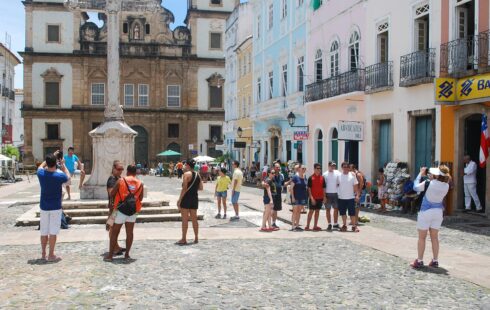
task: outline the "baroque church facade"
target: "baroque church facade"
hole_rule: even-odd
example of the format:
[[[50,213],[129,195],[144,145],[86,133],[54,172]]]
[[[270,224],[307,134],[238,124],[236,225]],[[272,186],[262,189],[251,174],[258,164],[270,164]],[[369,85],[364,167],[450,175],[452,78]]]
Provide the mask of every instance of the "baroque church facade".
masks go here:
[[[240,0],[189,0],[185,26],[179,26],[172,30],[169,25],[174,22],[174,14],[164,7],[166,1],[156,0],[123,0],[119,26],[120,54],[120,103],[123,107],[125,120],[138,134],[135,140],[135,162],[144,164],[154,165],[159,159],[156,155],[164,150],[170,149],[180,152],[184,158],[205,154],[212,156],[220,155],[215,146],[223,144],[224,98],[224,38],[226,19]],[[24,162],[29,163],[41,162],[46,154],[61,148],[66,152],[68,147],[73,146],[89,170],[92,165],[92,142],[88,133],[104,121],[104,106],[107,102],[107,38],[105,0],[25,0],[26,24],[26,47],[22,55],[24,59],[24,96],[23,111],[25,134]]]

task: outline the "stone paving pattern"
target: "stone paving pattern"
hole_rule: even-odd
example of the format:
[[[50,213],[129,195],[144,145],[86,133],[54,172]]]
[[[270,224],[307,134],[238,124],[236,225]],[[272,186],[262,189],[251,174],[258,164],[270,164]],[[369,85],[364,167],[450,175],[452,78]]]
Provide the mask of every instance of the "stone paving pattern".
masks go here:
[[[27,246],[9,245],[0,247],[0,269],[2,273],[0,284],[0,308],[14,309],[21,308],[64,309],[68,308],[145,309],[151,308],[186,309],[383,309],[490,309],[490,289],[450,276],[444,268],[415,271],[408,267],[408,261],[336,236],[308,238],[309,233],[299,233],[299,239],[268,239],[267,234],[259,239],[203,240],[197,245],[179,247],[174,245],[175,240],[136,240],[131,255],[135,260],[128,263],[120,259],[111,264],[102,261],[102,255],[107,247],[107,242],[96,241],[58,244],[57,251],[64,260],[53,265],[38,261],[40,244]],[[242,222],[236,223],[214,219],[217,207],[211,202],[214,184],[206,184],[204,192],[200,194],[200,212],[205,213],[205,220],[200,223],[202,228],[221,228],[223,236],[228,236],[235,228],[258,227],[261,218],[261,189],[243,187],[241,201],[251,208],[241,207]],[[13,205],[13,203],[38,199],[40,192],[34,180],[31,184],[16,184],[0,188],[0,233],[33,230],[35,227],[14,227],[15,219],[33,205]],[[449,223],[441,231],[441,241],[444,246],[490,256],[490,229],[483,227],[470,233],[467,226]],[[401,236],[416,237],[415,218],[383,215],[367,212],[372,221],[366,225],[394,232]],[[175,202],[180,187],[179,181],[153,177],[144,177],[150,193],[169,194]],[[142,234],[149,228],[163,227],[178,231],[181,223],[149,223],[136,225],[135,235]],[[100,234],[107,234],[101,225],[73,226],[69,229],[81,232],[100,228]],[[325,228],[325,213],[321,211],[321,226]],[[289,218],[288,205],[284,205],[284,217]],[[282,230],[289,228],[288,224],[280,222]],[[415,244],[401,244],[400,247],[415,247]],[[59,241],[64,242],[62,230]],[[228,215],[233,215],[231,204]],[[189,238],[194,237],[190,227]]]
[[[27,258],[33,258],[35,247],[18,246],[2,248],[0,252],[0,268],[3,272],[3,279],[0,283],[0,308],[18,308],[31,304],[41,308],[99,307],[106,308],[128,307],[141,309],[151,307],[195,309],[244,309],[268,307],[273,308],[302,309],[323,308],[342,309],[483,309],[490,306],[490,290],[449,277],[443,273],[419,272],[409,269],[406,262],[380,252],[339,239],[315,239],[292,240],[238,240],[204,241],[197,245],[179,247],[168,241],[137,241],[132,252],[134,262],[126,264],[121,260],[113,264],[103,263],[101,256],[106,244],[98,242],[70,244],[61,244],[58,251],[65,259],[58,264],[37,264],[36,260],[27,262]]]

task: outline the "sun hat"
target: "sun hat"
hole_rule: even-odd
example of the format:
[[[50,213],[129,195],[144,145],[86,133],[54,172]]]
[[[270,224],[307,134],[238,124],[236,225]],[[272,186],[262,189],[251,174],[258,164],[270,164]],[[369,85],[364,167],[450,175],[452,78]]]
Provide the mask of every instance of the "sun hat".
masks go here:
[[[439,168],[430,168],[429,171],[430,174],[437,176],[446,176],[446,174],[442,172]]]

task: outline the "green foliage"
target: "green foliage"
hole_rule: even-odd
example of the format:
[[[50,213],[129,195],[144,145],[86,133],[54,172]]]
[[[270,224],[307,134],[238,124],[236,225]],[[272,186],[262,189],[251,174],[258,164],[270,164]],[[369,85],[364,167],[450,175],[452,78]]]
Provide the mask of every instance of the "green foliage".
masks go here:
[[[217,157],[215,161],[219,163],[222,163],[232,159],[231,154],[228,152],[227,152],[222,155],[218,157]]]
[[[12,158],[12,156],[15,156],[16,160],[18,161],[20,157],[20,154],[19,149],[12,145],[7,145],[2,148],[2,154],[10,158]]]

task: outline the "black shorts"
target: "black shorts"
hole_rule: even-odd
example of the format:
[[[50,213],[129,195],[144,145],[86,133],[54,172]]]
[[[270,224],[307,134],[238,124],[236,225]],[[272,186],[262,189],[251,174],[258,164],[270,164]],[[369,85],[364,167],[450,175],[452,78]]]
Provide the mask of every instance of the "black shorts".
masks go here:
[[[323,199],[316,199],[316,203],[314,205],[310,199],[309,202],[309,209],[312,210],[321,210],[321,209],[323,205]]]
[[[276,211],[281,211],[282,209],[282,200],[281,195],[276,195],[278,196],[273,196],[273,210]]]
[[[355,216],[355,199],[338,199],[338,206],[339,214],[342,216],[346,215],[348,213],[349,216]]]

